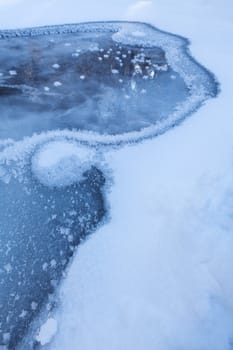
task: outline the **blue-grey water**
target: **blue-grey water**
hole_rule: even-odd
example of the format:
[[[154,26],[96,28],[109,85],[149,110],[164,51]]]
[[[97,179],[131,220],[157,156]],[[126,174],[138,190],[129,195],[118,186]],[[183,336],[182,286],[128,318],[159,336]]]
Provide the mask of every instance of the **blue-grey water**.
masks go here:
[[[138,131],[153,124],[169,115],[177,105],[186,99],[189,91],[181,77],[167,64],[165,52],[159,48],[143,48],[132,46],[120,45],[113,41],[110,35],[105,33],[81,33],[72,35],[48,36],[25,38],[13,38],[5,41],[0,39],[0,72],[4,75],[0,76],[0,138],[8,137],[18,139],[33,133],[62,128],[85,130],[114,135],[132,131]]]

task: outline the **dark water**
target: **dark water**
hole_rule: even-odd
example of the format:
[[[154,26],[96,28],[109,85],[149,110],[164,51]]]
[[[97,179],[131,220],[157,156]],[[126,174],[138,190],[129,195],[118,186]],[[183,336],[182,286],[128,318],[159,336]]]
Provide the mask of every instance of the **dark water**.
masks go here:
[[[132,131],[138,131],[153,124],[169,115],[177,105],[186,99],[188,95],[188,90],[180,76],[168,66],[165,53],[161,48],[145,48],[119,45],[111,39],[112,33],[77,33],[69,35],[33,37],[29,38],[12,38],[5,41],[0,40],[0,90],[0,138],[8,137],[18,139],[33,134],[31,133],[63,128],[85,130],[114,135]]]

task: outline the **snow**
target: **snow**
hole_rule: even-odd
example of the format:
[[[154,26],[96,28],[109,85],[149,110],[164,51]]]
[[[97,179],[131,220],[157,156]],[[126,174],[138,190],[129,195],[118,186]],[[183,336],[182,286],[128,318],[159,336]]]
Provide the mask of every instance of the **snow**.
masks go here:
[[[38,334],[36,338],[37,340],[42,346],[45,345],[50,342],[52,338],[53,338],[57,331],[57,322],[55,319],[51,318],[49,318],[41,327]]]
[[[163,1],[151,3],[149,15],[139,14],[134,19],[147,19],[161,28],[189,37],[192,42],[191,50],[195,57],[215,73],[222,85],[222,92],[217,99],[209,102],[181,126],[153,140],[109,153],[107,159],[113,171],[115,181],[110,198],[111,222],[94,234],[92,238],[81,247],[60,292],[62,304],[59,314],[60,331],[51,349],[75,348],[75,343],[82,349],[134,349],[139,350],[150,349],[169,350],[173,349],[214,350],[229,350],[233,331],[233,284],[230,277],[233,264],[231,253],[233,245],[232,234],[232,145],[233,135],[231,82],[233,78],[230,68],[233,54],[230,44],[233,27],[228,19],[231,3],[191,1]]]
[[[67,141],[52,141],[42,146],[35,154],[32,160],[32,169],[35,175],[39,180],[42,183],[48,186],[62,187],[71,185],[72,183],[76,183],[82,180],[84,172],[90,169],[93,164],[95,164],[94,160],[95,150]]]
[[[233,79],[232,63],[233,49],[231,44],[233,28],[233,1],[171,0],[143,1],[134,2],[125,0],[114,3],[103,0],[91,3],[92,11],[90,11],[90,0],[78,5],[74,0],[32,2],[28,0],[12,0],[8,5],[1,1],[0,22],[2,27],[24,26],[105,19],[126,19],[148,21],[162,29],[188,37],[192,41],[191,50],[195,58],[215,73],[221,84],[221,93],[217,99],[209,101],[181,125],[156,138],[110,151],[105,156],[114,178],[111,193],[108,197],[111,221],[92,235],[79,249],[60,291],[61,304],[56,318],[58,330],[50,349],[115,350],[131,349],[140,350],[150,349],[165,350],[229,350],[233,332],[233,283],[231,278],[233,265],[232,207],[233,199],[232,161],[233,157],[232,83]],[[19,9],[29,11],[31,16],[18,16]],[[52,338],[40,335],[41,345]]]

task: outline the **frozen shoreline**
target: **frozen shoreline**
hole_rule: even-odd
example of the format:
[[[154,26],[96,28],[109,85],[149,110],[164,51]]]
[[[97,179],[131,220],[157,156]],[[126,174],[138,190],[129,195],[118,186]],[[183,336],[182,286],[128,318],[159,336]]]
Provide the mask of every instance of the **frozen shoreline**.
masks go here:
[[[108,153],[107,160],[113,170],[114,182],[110,199],[112,221],[95,233],[79,250],[61,290],[61,307],[57,315],[58,332],[50,349],[113,350],[135,349],[140,350],[150,349],[167,350],[185,349],[196,350],[227,350],[233,335],[233,284],[230,278],[233,266],[232,251],[233,246],[231,209],[233,201],[232,166],[233,126],[232,115],[232,89],[233,73],[230,69],[233,56],[233,50],[230,44],[233,30],[231,13],[232,5],[230,1],[223,3],[217,0],[203,4],[201,0],[184,1],[160,0],[155,2],[143,1],[134,4],[121,2],[116,10],[102,1],[98,12],[91,16],[87,11],[88,1],[80,15],[73,15],[74,0],[59,3],[61,8],[67,11],[61,11],[42,17],[44,2],[34,7],[42,10],[30,18],[19,19],[17,26],[46,24],[65,21],[76,21],[114,18],[119,17],[150,22],[164,30],[183,35],[191,40],[191,51],[194,57],[214,73],[220,81],[222,91],[217,99],[209,101],[181,125],[154,139]],[[2,27],[12,27],[12,18],[2,20]],[[51,0],[47,6],[55,6]],[[14,8],[12,4],[11,10],[14,18]]]

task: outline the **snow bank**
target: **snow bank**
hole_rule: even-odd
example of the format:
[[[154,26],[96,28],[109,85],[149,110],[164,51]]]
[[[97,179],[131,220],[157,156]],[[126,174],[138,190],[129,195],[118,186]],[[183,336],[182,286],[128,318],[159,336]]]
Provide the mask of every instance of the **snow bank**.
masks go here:
[[[150,13],[137,14],[134,18],[147,18],[162,27],[189,37],[193,41],[192,52],[214,71],[222,84],[223,90],[218,99],[209,103],[181,126],[154,140],[132,147],[126,147],[120,151],[109,154],[108,160],[113,170],[115,182],[110,199],[112,220],[110,224],[97,232],[79,251],[60,293],[62,303],[58,316],[59,332],[50,349],[79,348],[83,350],[100,349],[132,349],[141,350],[148,349],[171,350],[183,349],[200,350],[230,350],[233,331],[233,285],[230,277],[233,265],[232,254],[233,241],[232,236],[232,151],[233,128],[231,112],[232,99],[231,84],[233,77],[230,69],[233,53],[231,46],[232,18],[229,14],[229,2],[175,1],[151,1]]]

